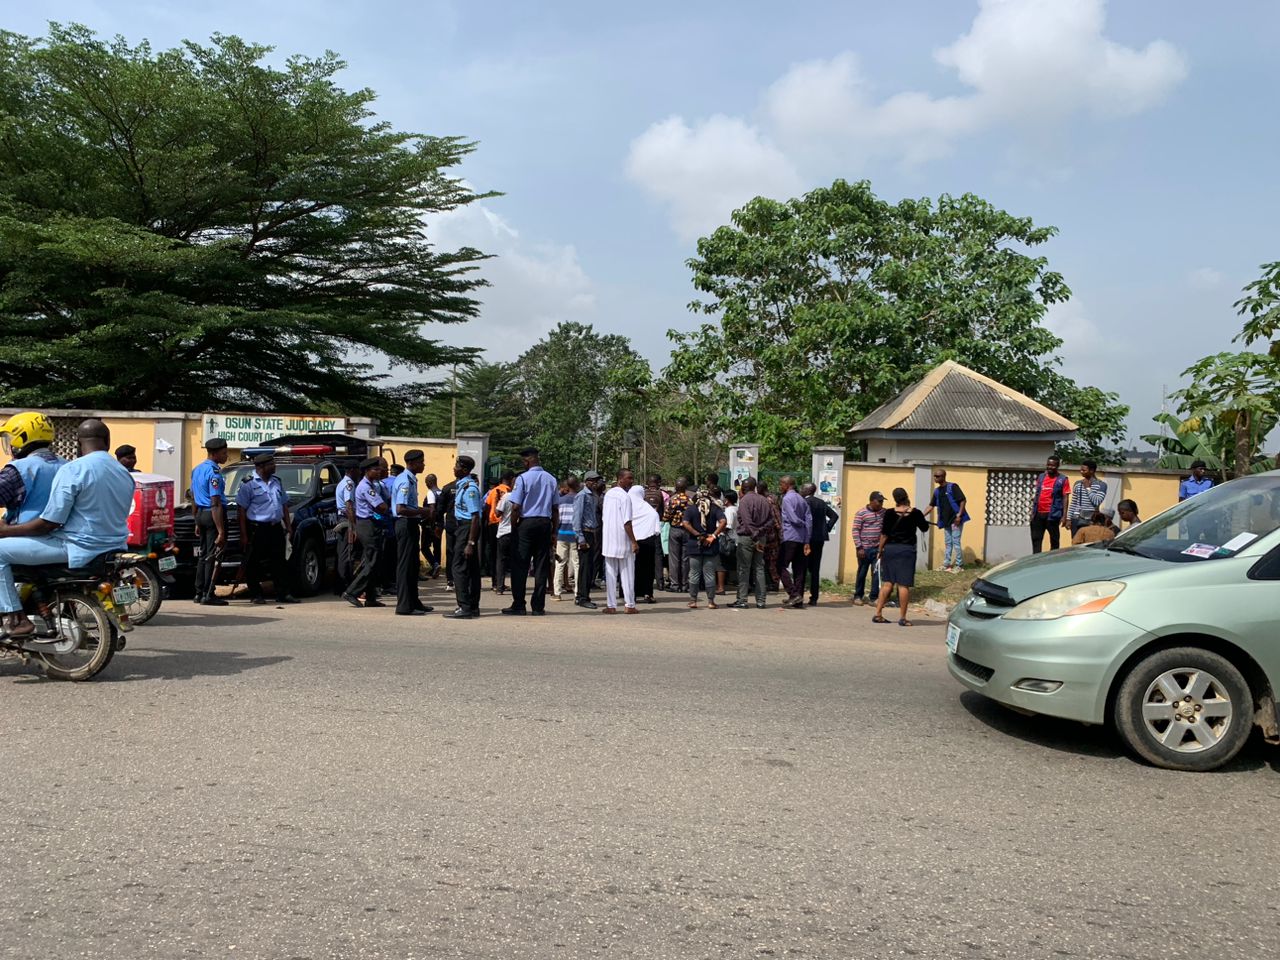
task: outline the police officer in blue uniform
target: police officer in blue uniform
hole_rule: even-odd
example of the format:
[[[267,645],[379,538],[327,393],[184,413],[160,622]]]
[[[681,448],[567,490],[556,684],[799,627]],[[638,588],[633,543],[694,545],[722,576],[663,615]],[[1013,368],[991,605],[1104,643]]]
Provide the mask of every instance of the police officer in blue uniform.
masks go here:
[[[196,511],[196,526],[199,536],[200,554],[196,570],[194,603],[218,606],[226,605],[227,601],[216,596],[215,578],[218,564],[226,543],[225,483],[221,468],[228,455],[226,439],[214,437],[206,442],[207,458],[193,469],[191,480],[191,492]]]
[[[453,612],[444,616],[449,619],[473,619],[479,617],[480,585],[481,578],[479,541],[483,506],[478,483],[471,473],[475,465],[473,458],[463,455],[457,458],[454,470],[456,481],[453,511],[456,522],[454,554],[451,560],[451,569],[455,587],[457,606]]]
[[[386,606],[376,597],[379,558],[382,547],[381,528],[377,520],[388,508],[384,490],[381,484],[383,461],[372,456],[360,463],[360,470],[363,475],[349,503],[349,508],[355,519],[357,537],[362,549],[360,564],[342,597],[356,607],[377,607]],[[361,594],[365,597],[364,604],[360,600]]]
[[[263,452],[254,457],[255,472],[240,485],[236,495],[242,544],[245,544],[242,561],[251,603],[262,604],[266,602],[262,589],[259,574],[260,567],[265,566],[274,587],[278,603],[299,603],[289,590],[289,577],[285,553],[286,538],[293,535],[287,497],[280,481],[275,475],[276,466],[273,454]]]
[[[356,525],[354,513],[349,506],[361,475],[357,463],[351,463],[346,468],[344,477],[336,484],[335,503],[337,518],[335,533],[337,540],[336,547],[335,594],[341,596],[352,577],[355,560],[358,550],[355,529]]]
[[[396,574],[397,605],[394,613],[404,616],[425,614],[431,612],[433,608],[422,603],[418,591],[418,580],[420,568],[421,520],[429,511],[419,506],[418,477],[424,470],[424,451],[414,449],[406,452],[404,456],[406,469],[392,480],[391,511],[395,519],[395,534],[397,565]]]

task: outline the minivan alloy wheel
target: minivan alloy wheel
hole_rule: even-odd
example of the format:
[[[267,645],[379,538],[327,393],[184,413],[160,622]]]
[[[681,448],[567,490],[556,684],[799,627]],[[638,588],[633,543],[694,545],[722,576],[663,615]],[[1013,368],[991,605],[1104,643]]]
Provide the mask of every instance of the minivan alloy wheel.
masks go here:
[[[1215,746],[1229,730],[1233,715],[1233,706],[1228,690],[1218,678],[1204,669],[1183,668],[1164,671],[1149,684],[1143,701],[1142,714],[1148,733],[1165,747],[1184,753],[1193,753]]]

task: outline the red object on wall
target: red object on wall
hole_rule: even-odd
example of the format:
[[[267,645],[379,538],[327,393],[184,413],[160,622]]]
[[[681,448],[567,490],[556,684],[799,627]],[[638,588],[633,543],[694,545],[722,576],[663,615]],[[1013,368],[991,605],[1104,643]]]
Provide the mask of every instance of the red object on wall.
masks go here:
[[[167,539],[172,539],[174,528],[174,480],[160,475],[139,473],[133,475],[135,486],[134,500],[128,520],[129,546],[146,547],[151,533],[163,532]]]

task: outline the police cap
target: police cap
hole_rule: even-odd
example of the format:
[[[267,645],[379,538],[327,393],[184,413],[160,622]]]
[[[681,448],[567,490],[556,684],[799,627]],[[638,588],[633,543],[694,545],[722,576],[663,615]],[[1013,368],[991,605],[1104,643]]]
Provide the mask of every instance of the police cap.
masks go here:
[[[275,461],[274,460],[274,454],[269,452],[263,452],[253,456],[253,463],[256,465],[261,465]]]
[[[215,452],[221,450],[226,449],[228,445],[226,440],[220,437],[215,437],[208,440],[205,444],[206,451],[211,452]]]
[[[129,444],[125,444],[120,446],[116,449],[115,454],[118,457],[136,455],[136,447]]]
[[[379,465],[380,462],[378,458],[371,457],[364,460],[359,464],[359,468],[362,473],[366,472],[370,469]]]
[[[411,449],[404,454],[404,460],[407,462],[424,460],[424,451],[417,449]]]

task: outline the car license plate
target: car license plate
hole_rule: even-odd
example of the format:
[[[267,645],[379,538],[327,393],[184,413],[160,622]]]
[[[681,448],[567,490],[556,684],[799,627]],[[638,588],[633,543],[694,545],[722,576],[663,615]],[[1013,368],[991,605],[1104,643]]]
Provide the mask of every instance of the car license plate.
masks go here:
[[[961,632],[960,628],[953,624],[949,624],[947,630],[946,643],[947,649],[950,654],[955,654],[957,653]]]
[[[135,587],[127,586],[118,586],[113,591],[113,598],[116,603],[120,605],[129,605],[137,602],[139,597],[138,591]]]
[[[200,557],[202,553],[202,548],[197,545],[192,547],[192,553],[193,557]]]
[[[162,572],[170,571],[176,568],[177,564],[176,558],[172,556],[167,556],[159,558],[158,565],[158,569]]]

